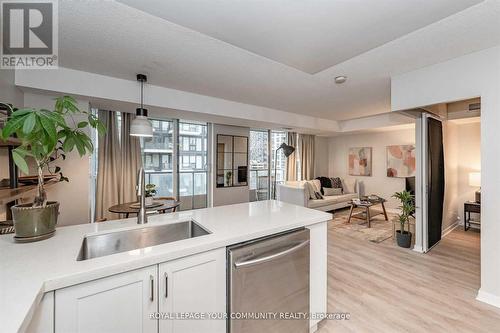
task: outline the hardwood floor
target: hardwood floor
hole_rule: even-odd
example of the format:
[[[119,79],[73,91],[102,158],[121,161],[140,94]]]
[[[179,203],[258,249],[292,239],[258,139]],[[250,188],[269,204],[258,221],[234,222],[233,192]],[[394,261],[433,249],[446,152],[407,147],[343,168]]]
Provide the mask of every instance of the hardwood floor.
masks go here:
[[[500,332],[500,309],[488,305],[475,300],[476,294],[480,284],[479,233],[472,231],[465,232],[457,229],[450,233],[429,254],[420,254],[413,251],[399,248],[390,240],[375,244],[336,233],[333,228],[329,228],[328,253],[328,312],[350,312],[350,321],[325,320],[321,323],[319,332],[427,332]]]

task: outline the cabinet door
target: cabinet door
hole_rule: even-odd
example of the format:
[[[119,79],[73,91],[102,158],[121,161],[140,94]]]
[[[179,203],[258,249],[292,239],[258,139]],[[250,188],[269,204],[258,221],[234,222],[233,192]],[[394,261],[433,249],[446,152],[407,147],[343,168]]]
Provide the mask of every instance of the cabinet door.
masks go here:
[[[136,333],[140,332],[147,333],[157,332],[159,321],[150,319],[150,315],[158,311],[157,265],[148,267],[96,280],[57,290],[55,294],[55,333],[94,333],[98,332],[115,333]]]
[[[179,259],[159,265],[159,277],[160,285],[159,306],[160,312],[175,316],[184,313],[189,313],[195,315],[206,315],[210,313],[220,315],[224,315],[226,311],[226,257],[225,248],[212,251]],[[159,319],[160,333],[222,333],[226,331],[226,321],[221,318],[211,320],[206,317],[202,320],[170,319]]]

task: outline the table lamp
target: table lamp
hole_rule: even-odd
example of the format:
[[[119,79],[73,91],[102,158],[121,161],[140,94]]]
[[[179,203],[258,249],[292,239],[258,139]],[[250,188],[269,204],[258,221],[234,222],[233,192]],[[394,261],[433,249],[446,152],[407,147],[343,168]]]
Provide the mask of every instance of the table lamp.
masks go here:
[[[473,187],[479,187],[479,188],[475,193],[475,201],[478,203],[482,202],[481,201],[481,193],[480,189],[481,183],[481,173],[479,172],[471,172],[473,173],[469,173],[469,185]]]

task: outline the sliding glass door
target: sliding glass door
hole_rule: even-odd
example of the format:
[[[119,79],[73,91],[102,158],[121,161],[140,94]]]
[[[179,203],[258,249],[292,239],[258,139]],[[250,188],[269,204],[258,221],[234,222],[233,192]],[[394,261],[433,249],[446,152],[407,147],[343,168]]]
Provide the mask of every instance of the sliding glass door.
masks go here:
[[[184,122],[179,122],[179,197],[181,201],[181,209],[190,209],[203,208],[207,207],[207,194],[208,166],[207,161],[208,157],[207,134],[207,124],[200,124]]]
[[[173,164],[174,153],[173,149],[174,145],[174,122],[170,120],[151,120],[154,131],[154,138],[141,140],[143,163],[146,175],[146,182],[152,184],[156,184],[157,196],[165,197],[176,197],[174,189]]]
[[[249,157],[250,155],[250,200],[266,200],[273,197],[274,185],[274,173],[276,165],[276,182],[280,183],[285,181],[286,173],[287,161],[282,152],[278,151],[277,157],[275,153],[282,143],[287,143],[287,133],[279,131],[259,130],[251,130],[249,143],[250,147]]]
[[[186,210],[207,207],[207,175],[208,171],[207,162],[208,155],[207,136],[207,125],[173,120],[167,120],[153,119],[152,121],[154,132],[153,138],[142,140],[141,148],[147,183],[156,184],[157,197],[174,197],[181,201],[180,210]]]
[[[269,131],[263,130],[250,130],[249,147],[250,145],[249,154],[249,162],[250,170],[249,177],[250,182],[249,182],[251,201],[261,200],[265,200],[269,199],[269,182],[270,178],[269,169]]]

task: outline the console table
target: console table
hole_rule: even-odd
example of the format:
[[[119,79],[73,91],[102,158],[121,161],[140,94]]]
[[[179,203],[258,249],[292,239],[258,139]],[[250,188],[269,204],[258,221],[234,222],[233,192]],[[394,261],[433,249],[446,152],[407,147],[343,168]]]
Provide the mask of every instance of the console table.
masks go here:
[[[467,201],[464,204],[464,231],[467,231],[470,227],[471,224],[475,224],[479,225],[480,223],[481,222],[471,221],[470,218],[471,213],[479,213],[480,215],[481,209],[481,204],[477,202]]]

